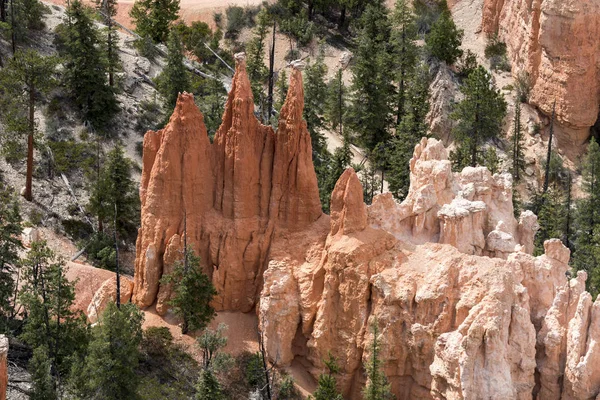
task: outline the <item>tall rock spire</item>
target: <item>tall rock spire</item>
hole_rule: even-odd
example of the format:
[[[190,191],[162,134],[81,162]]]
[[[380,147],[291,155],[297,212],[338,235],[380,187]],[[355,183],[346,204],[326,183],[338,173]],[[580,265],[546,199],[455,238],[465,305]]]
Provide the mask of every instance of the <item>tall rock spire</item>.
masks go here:
[[[261,286],[262,274],[268,263],[271,240],[281,232],[301,230],[322,216],[317,182],[312,160],[310,136],[302,116],[304,102],[301,72],[296,70],[292,74],[289,92],[281,114],[280,128],[276,134],[272,128],[261,124],[254,115],[254,104],[244,58],[239,57],[221,125],[211,146],[202,116],[189,94],[180,95],[174,113],[164,130],[146,133],[144,145],[144,165],[140,194],[142,202],[142,221],[137,244],[134,301],[143,307],[156,303],[158,313],[165,313],[172,288],[159,285],[160,278],[171,271],[182,255],[183,217],[187,214],[187,241],[200,256],[203,269],[210,274],[219,293],[214,306],[220,310],[251,311]]]

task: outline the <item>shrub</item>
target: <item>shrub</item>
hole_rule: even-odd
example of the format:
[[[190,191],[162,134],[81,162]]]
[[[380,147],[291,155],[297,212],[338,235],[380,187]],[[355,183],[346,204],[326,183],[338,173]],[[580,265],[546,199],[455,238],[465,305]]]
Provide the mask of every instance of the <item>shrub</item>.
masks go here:
[[[236,39],[239,35],[245,24],[244,11],[243,7],[235,6],[229,6],[226,10],[226,14],[227,20],[225,38]]]
[[[146,36],[136,40],[133,42],[135,50],[136,49],[140,55],[152,61],[157,57],[159,53],[153,41],[150,37]]]
[[[497,70],[510,72],[511,68],[510,64],[507,57],[507,48],[506,43],[500,41],[497,35],[495,35],[489,38],[485,50],[485,57],[490,60],[491,67],[493,70]]]
[[[87,244],[85,252],[89,261],[91,261],[94,266],[113,271],[116,269],[116,252],[114,246],[114,239],[105,233],[101,232],[93,235]]]
[[[531,81],[529,73],[525,71],[521,71],[517,76],[515,83],[516,87],[517,97],[521,103],[525,103],[529,101],[529,97],[531,89]]]

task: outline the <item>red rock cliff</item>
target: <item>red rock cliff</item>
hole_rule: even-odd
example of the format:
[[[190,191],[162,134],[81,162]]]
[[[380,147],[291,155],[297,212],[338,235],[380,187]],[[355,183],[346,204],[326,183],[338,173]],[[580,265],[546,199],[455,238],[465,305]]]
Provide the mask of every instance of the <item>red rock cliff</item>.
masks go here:
[[[532,88],[530,102],[538,107],[547,115],[551,114],[555,98],[557,117],[565,132],[560,139],[579,145],[588,138],[590,129],[597,121],[600,102],[600,22],[600,0],[484,0],[482,30],[489,34],[497,33],[507,44],[514,74],[520,71],[527,71],[531,77]]]
[[[301,71],[294,70],[285,104],[281,112],[278,132],[259,123],[253,113],[254,105],[244,61],[239,61],[221,125],[215,136],[214,143],[210,143],[202,115],[194,103],[193,96],[185,93],[180,95],[174,112],[165,128],[157,132],[147,132],[144,141],[143,169],[140,192],[142,207],[141,226],[138,237],[135,276],[134,301],[141,306],[148,306],[157,301],[158,313],[166,313],[171,287],[159,283],[160,278],[171,271],[175,262],[181,258],[185,220],[188,242],[201,257],[203,266],[211,276],[219,294],[215,302],[217,309],[249,311],[254,305],[273,238],[283,232],[302,230],[322,216],[316,177],[312,163],[311,140],[301,113],[304,103]]]

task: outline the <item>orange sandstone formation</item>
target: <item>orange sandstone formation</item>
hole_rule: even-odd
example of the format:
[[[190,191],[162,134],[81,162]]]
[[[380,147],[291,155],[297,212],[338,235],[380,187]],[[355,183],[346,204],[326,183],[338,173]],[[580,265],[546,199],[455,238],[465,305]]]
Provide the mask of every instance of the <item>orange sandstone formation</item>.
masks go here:
[[[539,107],[547,116],[552,113],[553,104],[556,99],[557,119],[568,136],[559,138],[578,145],[584,142],[589,136],[590,128],[597,122],[600,103],[600,8],[599,0],[485,0],[483,13],[482,28],[483,32],[489,34],[498,33],[501,40],[506,41],[514,75],[519,71],[526,71],[530,74],[532,86],[530,102]]]
[[[533,239],[538,228],[536,215],[525,211],[517,220],[513,214],[511,175],[492,175],[486,168],[466,168],[460,173],[452,173],[446,148],[436,139],[423,139],[416,147],[410,165],[411,186],[407,198],[400,205],[388,194],[379,195],[368,208],[363,202],[361,183],[351,168],[340,177],[331,198],[331,218],[321,213],[308,132],[302,119],[303,95],[300,71],[294,71],[277,133],[259,123],[254,117],[250,87],[242,59],[238,66],[222,123],[211,145],[201,118],[191,96],[183,93],[166,129],[146,134],[141,192],[142,220],[137,246],[134,302],[146,307],[156,302],[159,313],[166,313],[171,288],[158,282],[180,258],[184,240],[198,252],[219,293],[215,306],[221,310],[256,310],[269,359],[282,367],[299,360],[316,378],[323,370],[323,361],[331,351],[341,365],[338,383],[347,399],[359,399],[365,382],[364,365],[369,358],[370,324],[379,324],[382,366],[398,399],[592,399],[600,395],[599,347],[600,301],[594,303],[584,289],[585,273],[567,280],[569,252],[558,239],[546,242],[544,256],[532,257]]]
[[[200,112],[190,94],[181,94],[174,112],[166,128],[158,132],[150,132],[145,136],[141,190],[142,218],[138,239],[135,278],[134,301],[141,306],[148,306],[157,301],[157,312],[166,313],[171,287],[159,284],[161,276],[172,271],[174,263],[180,260],[185,234],[189,245],[199,254],[219,293],[215,306],[220,310],[251,311],[262,284],[262,274],[268,263],[268,252],[274,237],[282,234],[304,229],[322,216],[316,177],[313,166],[310,137],[302,117],[304,101],[301,71],[294,70],[286,100],[280,114],[279,128],[277,132],[259,123],[254,114],[254,104],[244,61],[240,61],[237,66],[222,123],[211,144]]]

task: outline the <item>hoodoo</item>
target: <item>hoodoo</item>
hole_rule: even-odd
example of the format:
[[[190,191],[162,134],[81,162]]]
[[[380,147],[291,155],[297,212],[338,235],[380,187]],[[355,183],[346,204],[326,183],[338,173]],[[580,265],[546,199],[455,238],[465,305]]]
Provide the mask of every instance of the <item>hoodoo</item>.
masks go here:
[[[141,190],[142,216],[137,245],[134,302],[146,307],[157,301],[157,311],[164,314],[171,287],[159,285],[160,277],[172,271],[173,265],[181,256],[185,226],[189,245],[199,254],[219,293],[216,303],[217,309],[249,311],[255,303],[273,238],[286,232],[301,230],[322,217],[316,176],[312,162],[310,135],[302,118],[303,100],[302,76],[300,70],[293,71],[286,101],[281,112],[278,132],[259,123],[254,114],[254,102],[243,58],[238,63],[221,125],[215,136],[214,143],[210,143],[202,115],[194,103],[193,96],[185,93],[180,95],[174,112],[165,128],[157,132],[149,132],[145,135]]]
[[[141,191],[142,221],[137,244],[134,302],[145,307],[156,302],[158,313],[165,313],[171,288],[160,284],[160,279],[182,255],[183,235],[198,254],[219,293],[215,302],[218,310],[256,311],[270,361],[284,367],[298,359],[316,377],[323,371],[323,361],[331,351],[341,366],[338,383],[346,398],[358,400],[365,381],[364,368],[372,338],[370,324],[379,324],[382,367],[399,399],[591,399],[600,394],[599,349],[600,300],[594,304],[585,289],[585,272],[569,281],[566,276],[570,253],[559,240],[546,241],[543,256],[533,257],[533,238],[538,227],[536,215],[525,211],[517,220],[513,214],[511,175],[491,173],[485,168],[466,168],[460,173],[453,173],[446,149],[440,141],[424,138],[416,147],[410,165],[410,191],[400,205],[388,194],[378,195],[369,207],[363,203],[361,182],[353,169],[348,169],[340,178],[331,196],[331,217],[322,214],[306,124],[302,119],[303,93],[301,71],[294,70],[277,132],[260,124],[253,114],[253,101],[244,61],[240,58],[220,129],[211,145],[201,115],[190,94],[182,94],[166,129],[146,134]]]

